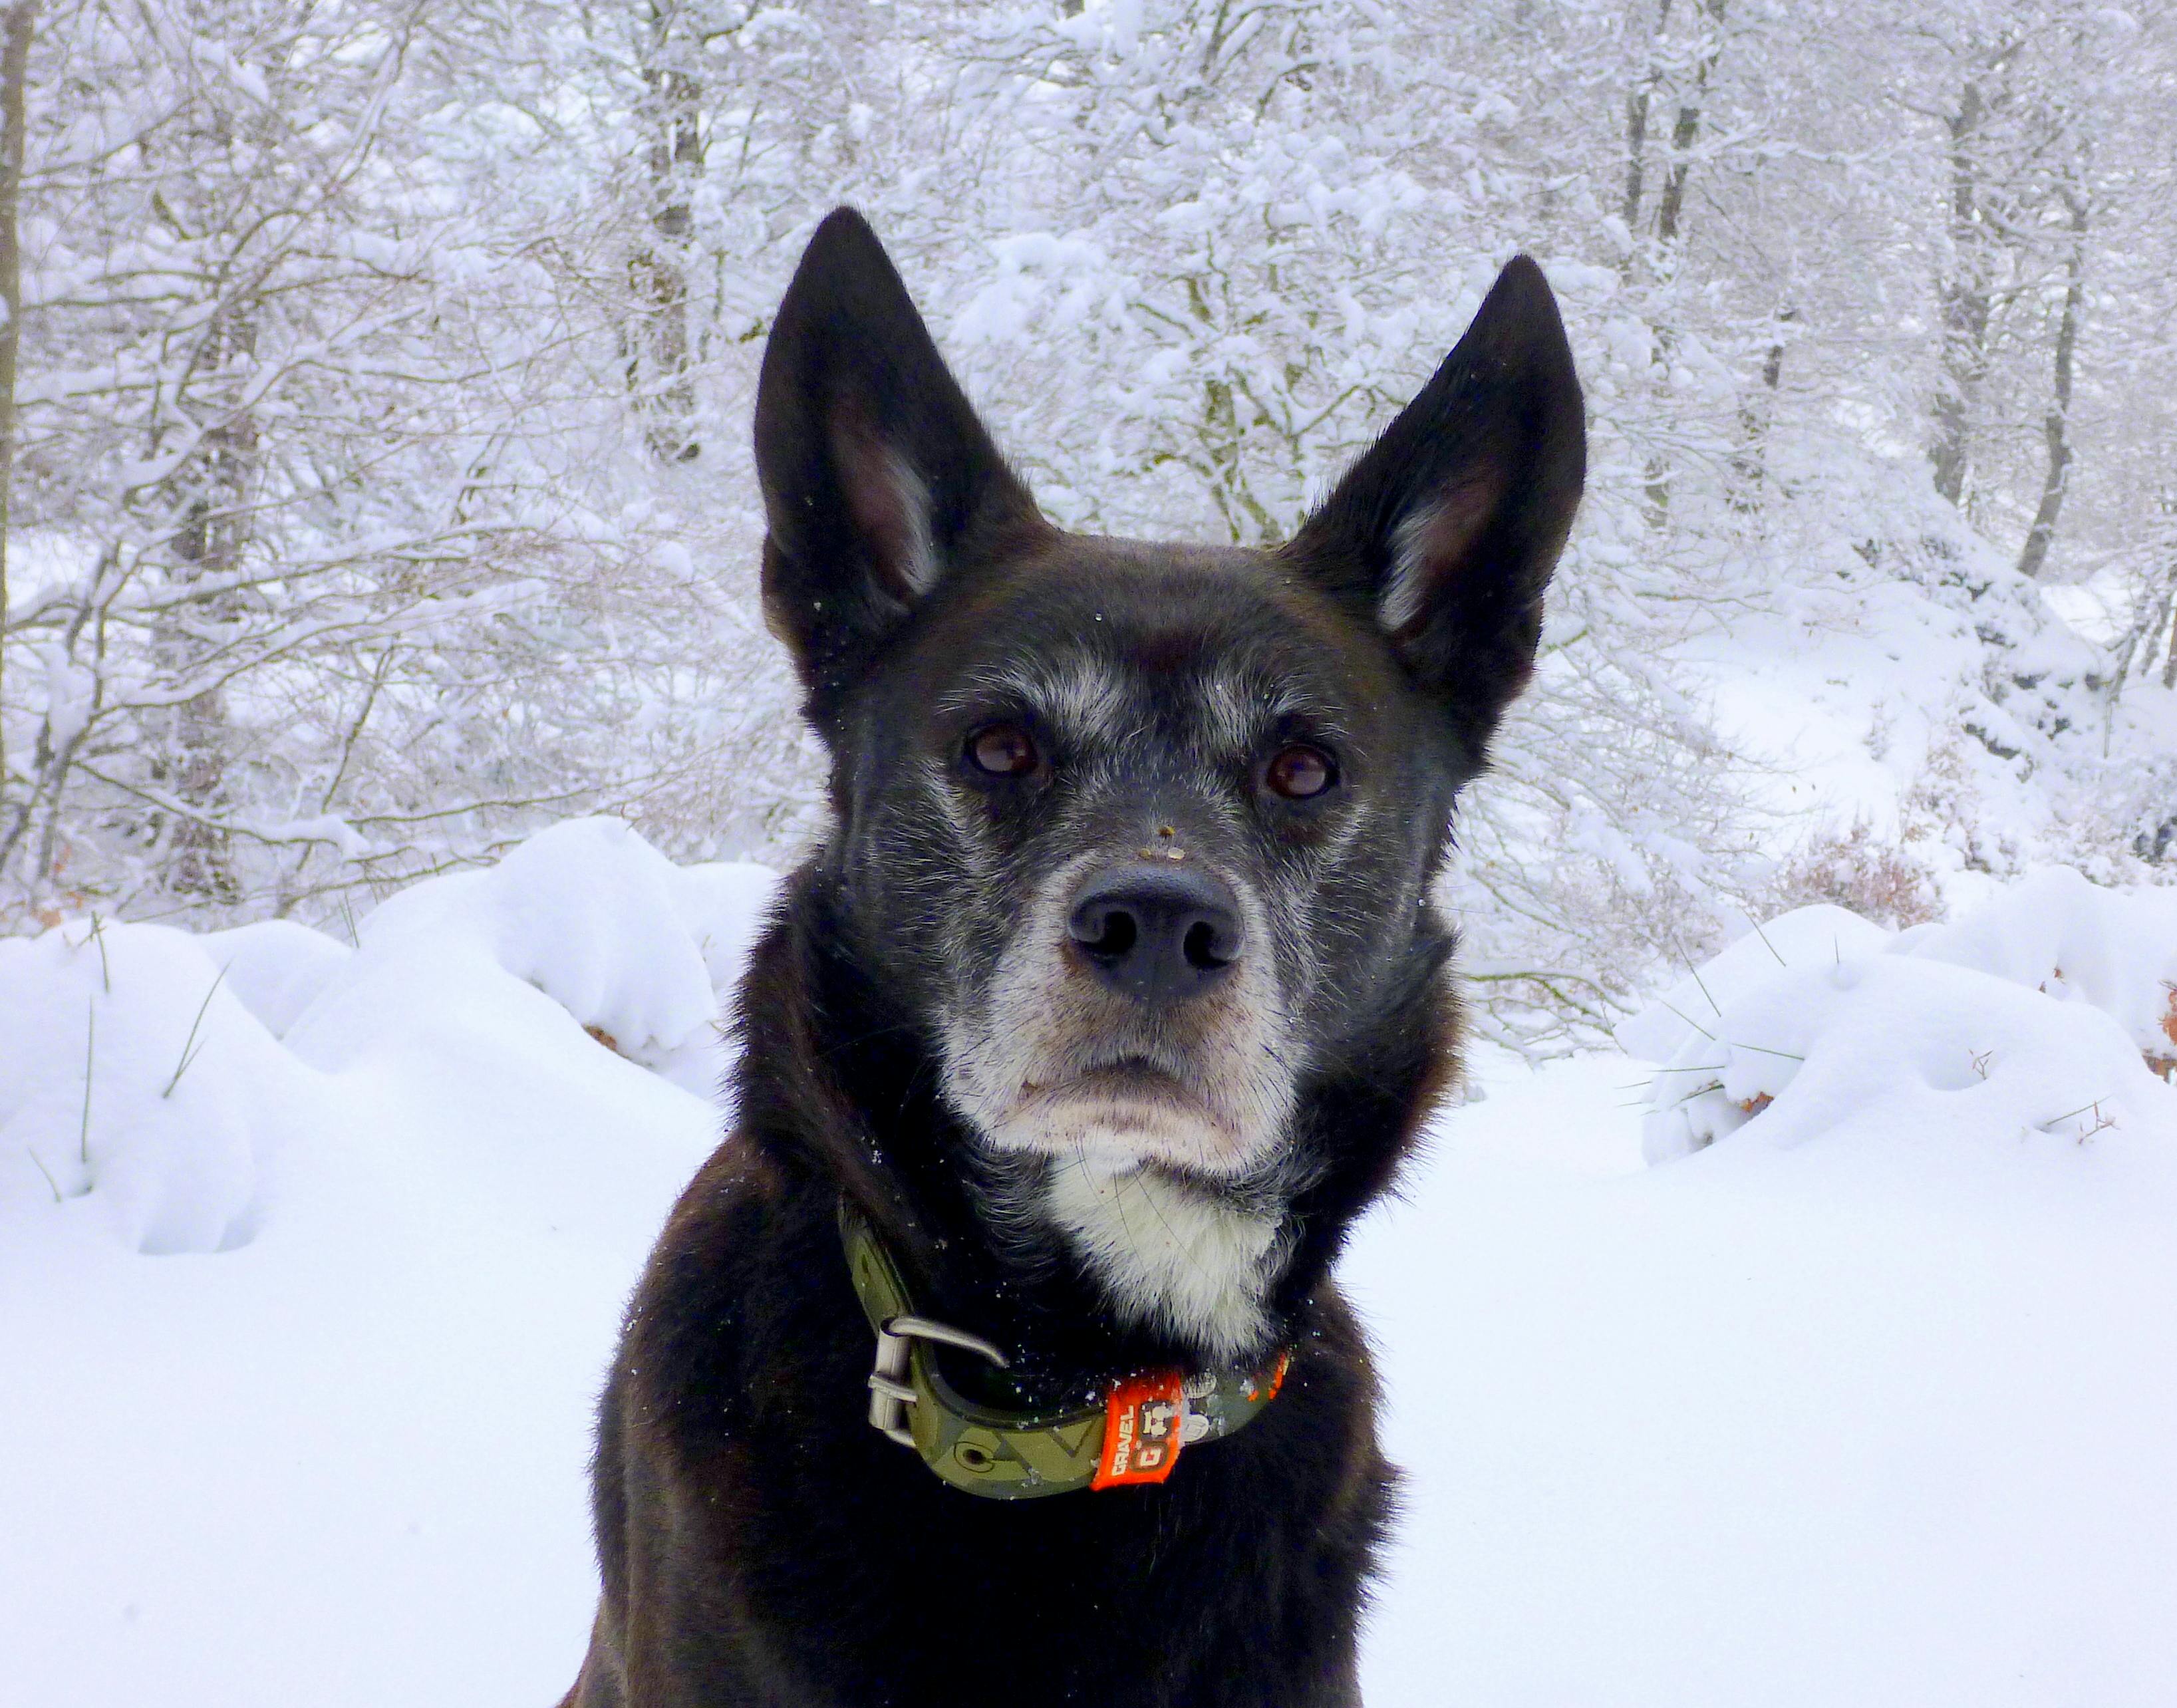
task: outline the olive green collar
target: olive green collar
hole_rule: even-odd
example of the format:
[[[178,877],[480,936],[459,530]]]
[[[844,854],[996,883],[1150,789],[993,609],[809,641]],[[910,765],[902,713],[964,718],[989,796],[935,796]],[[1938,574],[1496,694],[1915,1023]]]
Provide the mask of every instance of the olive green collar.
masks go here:
[[[917,1315],[898,1266],[867,1220],[842,1198],[838,1224],[853,1284],[876,1337],[876,1365],[870,1379],[870,1423],[892,1440],[913,1448],[941,1480],[977,1496],[1008,1500],[1165,1481],[1186,1447],[1230,1435],[1252,1420],[1277,1394],[1290,1358],[1285,1351],[1259,1371],[1223,1370],[1192,1376],[1176,1369],[1148,1371],[1115,1381],[1103,1402],[1053,1411],[1011,1410],[971,1401],[949,1384],[936,1366],[936,1345],[962,1347],[1003,1370],[1008,1360],[981,1337]]]

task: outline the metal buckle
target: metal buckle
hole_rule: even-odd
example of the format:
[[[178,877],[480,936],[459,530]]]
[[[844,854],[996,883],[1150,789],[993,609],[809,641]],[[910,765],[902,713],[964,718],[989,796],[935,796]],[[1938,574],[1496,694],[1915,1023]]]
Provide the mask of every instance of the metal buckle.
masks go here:
[[[908,1381],[913,1340],[919,1339],[970,1351],[1003,1370],[1010,1362],[994,1344],[965,1331],[926,1318],[908,1315],[888,1318],[877,1331],[875,1367],[867,1383],[871,1394],[868,1420],[871,1426],[896,1443],[913,1448],[916,1443],[907,1425],[906,1405],[917,1402],[919,1397]]]

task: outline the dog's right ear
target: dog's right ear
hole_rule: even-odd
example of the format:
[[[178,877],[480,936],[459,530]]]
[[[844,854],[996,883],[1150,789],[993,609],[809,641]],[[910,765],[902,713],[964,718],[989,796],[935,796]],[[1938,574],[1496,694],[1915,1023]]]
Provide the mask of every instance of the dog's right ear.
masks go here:
[[[1438,701],[1470,754],[1479,761],[1503,713],[1531,675],[1541,631],[1543,596],[1581,498],[1585,466],[1584,402],[1571,352],[1552,292],[1539,265],[1522,255],[1505,267],[1465,335],[1426,386],[1340,482],[1285,549],[1288,560],[1384,635],[1417,684]]]
[[[1025,488],[1010,472],[948,369],[877,237],[857,211],[838,208],[815,232],[775,318],[761,366],[755,420],[756,459],[769,525],[763,557],[763,595],[768,625],[790,647],[820,724],[861,673],[881,642],[949,569],[1012,532],[1045,527]]]

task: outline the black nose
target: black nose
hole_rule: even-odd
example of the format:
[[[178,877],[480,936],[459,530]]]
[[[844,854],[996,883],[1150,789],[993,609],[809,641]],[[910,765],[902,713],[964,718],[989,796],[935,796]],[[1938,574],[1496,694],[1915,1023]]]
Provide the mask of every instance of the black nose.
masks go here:
[[[1228,973],[1241,954],[1243,935],[1234,895],[1222,881],[1198,870],[1132,863],[1106,868],[1091,876],[1077,893],[1068,926],[1070,938],[1106,984],[1146,1001],[1176,1001],[1206,990]]]

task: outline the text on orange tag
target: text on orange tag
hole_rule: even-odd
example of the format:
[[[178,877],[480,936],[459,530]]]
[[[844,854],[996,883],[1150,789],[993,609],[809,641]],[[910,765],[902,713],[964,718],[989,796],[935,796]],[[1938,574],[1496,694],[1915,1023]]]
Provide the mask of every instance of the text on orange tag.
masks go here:
[[[1182,1378],[1175,1371],[1143,1374],[1116,1383],[1108,1400],[1104,1440],[1099,1466],[1091,1484],[1092,1489],[1161,1482],[1169,1476],[1181,1451],[1186,1412]]]

